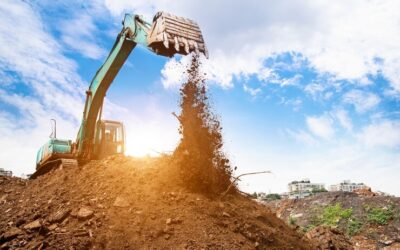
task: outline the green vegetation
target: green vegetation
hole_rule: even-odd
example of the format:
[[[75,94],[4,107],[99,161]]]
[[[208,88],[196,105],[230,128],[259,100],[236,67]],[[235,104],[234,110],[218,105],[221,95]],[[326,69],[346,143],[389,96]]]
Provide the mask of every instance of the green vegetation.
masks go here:
[[[342,208],[340,203],[336,203],[335,205],[331,205],[324,208],[322,215],[321,222],[322,225],[327,225],[333,227],[337,227],[339,222],[342,220],[348,220],[352,215],[352,208],[344,209]]]
[[[297,222],[295,217],[289,216],[288,221],[289,225],[296,225],[296,221]]]
[[[363,225],[363,222],[362,222],[356,218],[355,217],[351,217],[348,222],[347,227],[346,233],[351,236],[352,236],[358,233],[361,229]]]
[[[360,209],[359,204],[355,204],[355,208],[344,208],[341,203],[337,203],[330,205],[323,206],[319,205],[310,206],[307,211],[308,216],[304,218],[308,224],[302,224],[305,222],[298,222],[298,224],[304,232],[311,230],[316,227],[324,225],[333,228],[337,228],[341,231],[349,236],[353,236],[374,229],[376,225],[384,226],[392,223],[396,223],[400,222],[400,209],[398,203],[391,201],[385,201],[380,204],[378,203],[371,203],[368,205],[367,201]],[[288,217],[288,223],[291,224],[296,223],[295,219]]]
[[[281,199],[281,196],[280,195],[275,193],[272,193],[267,195],[262,199],[266,201],[279,200]]]
[[[394,212],[392,206],[391,206],[387,208],[376,207],[370,208],[371,207],[366,207],[367,216],[368,222],[375,224],[381,225],[385,225],[389,222],[388,221],[394,218]]]
[[[313,194],[315,194],[323,192],[329,192],[324,188],[319,189],[317,188],[313,188],[311,192]]]
[[[346,229],[346,233],[351,236],[356,234],[360,231],[363,226],[363,222],[353,216],[353,208],[343,209],[340,203],[336,203],[335,205],[329,205],[323,208],[321,215],[312,217],[309,224],[303,230],[308,231],[320,225],[324,225],[335,228],[339,226],[339,225],[343,225]]]

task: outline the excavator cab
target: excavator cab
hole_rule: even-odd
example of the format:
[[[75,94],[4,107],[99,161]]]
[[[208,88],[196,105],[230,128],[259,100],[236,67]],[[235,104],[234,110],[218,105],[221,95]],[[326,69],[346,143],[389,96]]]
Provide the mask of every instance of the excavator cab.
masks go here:
[[[104,120],[100,120],[97,124],[95,144],[94,148],[94,152],[95,158],[100,159],[111,155],[118,154],[123,154],[125,150],[125,140],[124,125],[120,122],[116,121]]]

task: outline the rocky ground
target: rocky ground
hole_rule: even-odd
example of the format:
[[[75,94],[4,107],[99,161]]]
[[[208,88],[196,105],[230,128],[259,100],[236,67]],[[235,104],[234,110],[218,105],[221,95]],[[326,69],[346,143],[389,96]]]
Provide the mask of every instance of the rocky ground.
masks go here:
[[[355,193],[347,192],[331,192],[321,193],[314,196],[298,200],[284,200],[272,201],[265,203],[267,207],[276,212],[277,217],[281,218],[298,231],[305,232],[307,237],[314,242],[320,242],[321,249],[329,249],[328,245],[335,246],[335,249],[400,249],[400,198],[391,196],[379,195],[367,190],[363,190]]]
[[[34,180],[27,180],[0,176],[0,249],[7,249],[144,249],[311,249],[308,241],[302,239],[300,233],[288,226],[265,207],[240,194],[230,195],[223,197],[209,197],[197,193],[189,192],[183,188],[171,167],[172,162],[169,156],[141,159],[119,156],[99,161],[94,161],[82,167],[76,168],[63,168],[55,170]]]

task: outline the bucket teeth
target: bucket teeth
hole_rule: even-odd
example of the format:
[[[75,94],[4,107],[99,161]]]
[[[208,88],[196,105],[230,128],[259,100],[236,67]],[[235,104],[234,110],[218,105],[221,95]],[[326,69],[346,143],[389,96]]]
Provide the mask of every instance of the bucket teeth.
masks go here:
[[[197,54],[199,54],[199,48],[197,42],[194,42],[195,52]]]
[[[169,42],[168,37],[166,32],[163,32],[163,45],[166,46],[164,47],[168,49],[169,47]]]
[[[190,51],[189,50],[189,45],[187,39],[183,38],[182,40],[183,40],[185,52],[186,52],[188,55]]]
[[[175,16],[164,12],[158,12],[153,19],[153,23],[148,33],[148,46],[158,54],[172,57],[175,53],[186,55],[192,52],[201,53],[208,56],[207,50],[199,26],[193,21],[189,19]]]
[[[174,44],[175,42],[174,47],[177,52],[179,51],[179,42],[177,37],[175,35],[174,40]]]

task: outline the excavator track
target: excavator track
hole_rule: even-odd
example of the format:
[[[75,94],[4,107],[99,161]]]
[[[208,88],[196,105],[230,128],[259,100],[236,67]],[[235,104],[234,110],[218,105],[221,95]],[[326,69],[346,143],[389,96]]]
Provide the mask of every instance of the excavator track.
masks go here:
[[[78,166],[78,162],[76,159],[64,158],[60,158],[56,159],[47,161],[40,166],[36,171],[36,172],[31,175],[30,178],[31,179],[35,179],[39,176],[43,175],[55,169],[67,167],[76,167]]]

